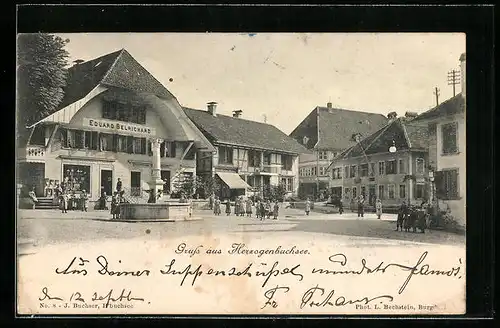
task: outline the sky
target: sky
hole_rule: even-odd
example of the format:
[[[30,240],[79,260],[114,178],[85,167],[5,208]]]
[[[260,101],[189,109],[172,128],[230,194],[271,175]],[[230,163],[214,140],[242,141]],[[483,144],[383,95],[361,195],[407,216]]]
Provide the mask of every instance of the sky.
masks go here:
[[[465,34],[456,33],[243,33],[79,33],[57,35],[70,40],[66,47],[70,55],[70,62],[79,59],[88,60],[124,48],[171,92],[175,95],[182,106],[206,110],[206,102],[214,101],[218,103],[217,113],[232,115],[233,110],[243,110],[242,118],[270,123],[288,134],[317,106],[324,106],[331,101],[333,107],[384,114],[394,111],[400,116],[409,111],[421,113],[436,105],[434,88],[439,87],[439,103],[453,96],[453,90],[446,80],[449,70],[459,69],[459,56],[465,52]],[[456,86],[456,93],[460,92],[460,86]]]

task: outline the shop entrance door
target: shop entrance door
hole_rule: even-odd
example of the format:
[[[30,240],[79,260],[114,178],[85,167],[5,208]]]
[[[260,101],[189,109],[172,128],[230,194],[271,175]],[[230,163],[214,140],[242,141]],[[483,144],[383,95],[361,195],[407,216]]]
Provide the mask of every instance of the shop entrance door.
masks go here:
[[[166,194],[170,192],[170,171],[166,170],[161,170],[161,179],[165,182],[163,186],[163,194]]]
[[[141,172],[131,172],[131,188],[130,192],[131,196],[140,196],[141,194]]]
[[[376,201],[376,190],[375,185],[369,185],[369,204],[370,206],[374,206]]]
[[[112,178],[112,170],[101,170],[101,180],[100,178],[101,184],[101,193],[105,192],[107,196],[112,195],[113,191]]]

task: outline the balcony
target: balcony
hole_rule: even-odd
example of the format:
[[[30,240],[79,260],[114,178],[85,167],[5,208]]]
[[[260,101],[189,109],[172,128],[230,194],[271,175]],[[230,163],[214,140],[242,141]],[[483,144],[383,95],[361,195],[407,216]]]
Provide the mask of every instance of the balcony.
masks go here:
[[[262,166],[262,172],[266,173],[275,174],[279,174],[281,171],[281,164],[266,164]]]
[[[30,162],[38,162],[45,163],[46,148],[43,146],[30,145],[25,148],[19,148],[18,151],[18,159],[23,161]]]

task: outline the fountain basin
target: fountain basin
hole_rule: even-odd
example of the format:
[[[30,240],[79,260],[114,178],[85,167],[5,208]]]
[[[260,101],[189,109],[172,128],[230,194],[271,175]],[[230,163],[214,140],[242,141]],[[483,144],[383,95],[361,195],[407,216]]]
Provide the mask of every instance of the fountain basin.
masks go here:
[[[184,221],[195,220],[196,218],[192,217],[191,214],[190,204],[186,203],[175,203],[164,202],[160,203],[130,204],[120,204],[120,221]]]

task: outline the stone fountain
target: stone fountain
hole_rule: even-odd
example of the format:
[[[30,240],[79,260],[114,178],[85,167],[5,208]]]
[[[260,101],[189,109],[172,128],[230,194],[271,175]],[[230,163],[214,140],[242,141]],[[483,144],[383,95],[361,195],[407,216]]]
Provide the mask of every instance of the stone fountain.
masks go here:
[[[196,220],[191,215],[191,204],[185,203],[168,201],[161,197],[157,197],[159,191],[163,189],[164,182],[161,178],[160,147],[162,140],[157,138],[151,139],[151,147],[153,155],[151,175],[151,181],[147,183],[151,186],[149,190],[150,196],[148,203],[130,203],[120,204],[120,221],[181,221]]]

